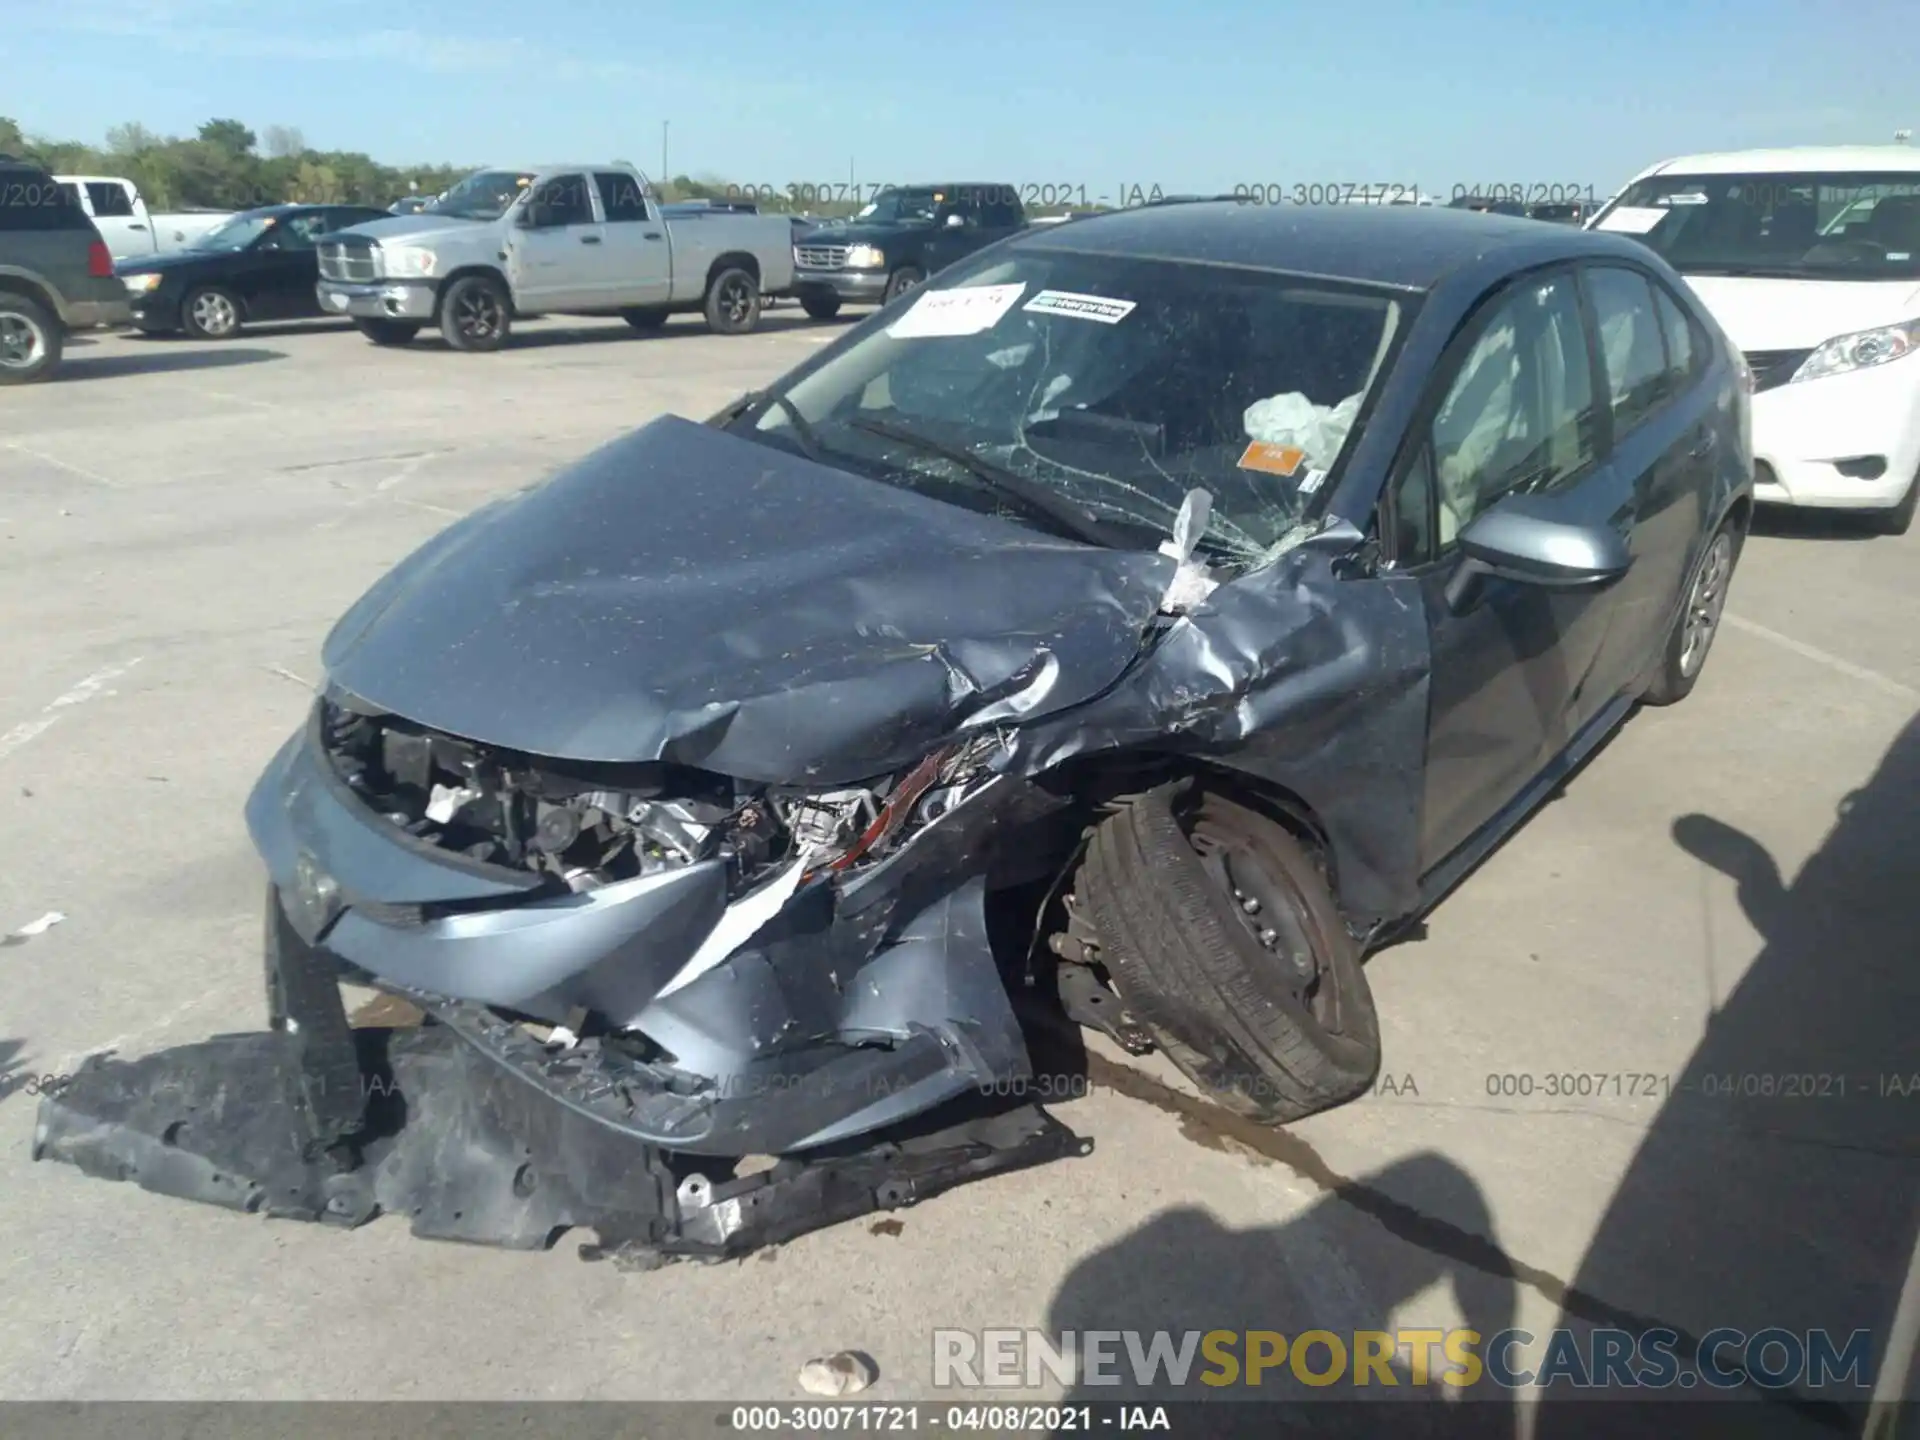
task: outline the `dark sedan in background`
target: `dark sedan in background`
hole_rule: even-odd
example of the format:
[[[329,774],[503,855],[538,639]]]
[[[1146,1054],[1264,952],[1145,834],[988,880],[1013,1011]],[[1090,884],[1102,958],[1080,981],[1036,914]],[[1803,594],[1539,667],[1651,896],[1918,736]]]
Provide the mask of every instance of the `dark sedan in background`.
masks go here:
[[[182,331],[197,339],[232,339],[246,323],[319,317],[316,239],[321,235],[386,217],[387,212],[373,206],[285,204],[240,212],[181,251],[120,262],[115,269],[130,295],[134,326],[150,334]]]

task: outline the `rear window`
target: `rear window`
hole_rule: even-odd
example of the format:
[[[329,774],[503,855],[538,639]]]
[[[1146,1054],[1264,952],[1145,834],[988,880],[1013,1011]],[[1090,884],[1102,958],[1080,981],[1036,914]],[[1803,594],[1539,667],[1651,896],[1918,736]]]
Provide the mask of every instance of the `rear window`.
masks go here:
[[[44,172],[27,167],[0,167],[0,232],[67,230],[87,229],[90,223],[83,211],[78,208],[67,191]]]

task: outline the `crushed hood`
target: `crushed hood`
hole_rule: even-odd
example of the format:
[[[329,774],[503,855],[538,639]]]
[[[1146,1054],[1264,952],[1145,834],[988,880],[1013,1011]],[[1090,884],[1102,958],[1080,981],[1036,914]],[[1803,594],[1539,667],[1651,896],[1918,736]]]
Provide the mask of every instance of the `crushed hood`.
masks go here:
[[[670,416],[609,445],[541,485],[486,507],[444,531],[380,580],[338,623],[323,649],[329,681],[390,712],[472,740],[549,757],[608,762],[665,760],[766,783],[841,783],[908,766],[961,728],[1052,713],[1104,691],[1131,663],[1175,568],[1165,555],[1084,546]]]

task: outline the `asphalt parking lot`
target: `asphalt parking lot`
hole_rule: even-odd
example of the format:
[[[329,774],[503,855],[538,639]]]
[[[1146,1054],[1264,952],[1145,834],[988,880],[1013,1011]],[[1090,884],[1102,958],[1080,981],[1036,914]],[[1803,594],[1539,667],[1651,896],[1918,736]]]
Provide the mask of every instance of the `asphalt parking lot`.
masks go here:
[[[416,1242],[396,1220],[348,1233],[205,1210],[28,1161],[34,1100],[17,1087],[0,1099],[0,1396],[12,1398],[799,1398],[795,1373],[810,1356],[857,1347],[878,1361],[877,1399],[931,1396],[933,1327],[1277,1329],[1668,1324],[1692,1338],[1722,1326],[1885,1330],[1914,1233],[1920,1130],[1920,943],[1920,535],[1868,539],[1847,524],[1770,522],[1747,546],[1716,653],[1688,703],[1639,716],[1409,939],[1369,961],[1387,1055],[1377,1093],[1276,1136],[1249,1135],[1206,1111],[1156,1063],[1099,1059],[1056,1114],[1096,1144],[1092,1156],[970,1186],[879,1224],[844,1225],[737,1264],[625,1275],[557,1251],[525,1256]],[[450,520],[665,411],[701,418],[839,334],[784,306],[753,337],[717,338],[688,318],[643,337],[619,323],[537,322],[498,356],[372,348],[350,329],[282,326],[215,347],[102,334],[75,345],[61,379],[0,398],[0,933],[58,911],[65,921],[0,949],[0,1074],[61,1074],[102,1046],[131,1053],[260,1024],[260,871],[240,819],[247,788],[306,707],[324,631],[367,583]]]

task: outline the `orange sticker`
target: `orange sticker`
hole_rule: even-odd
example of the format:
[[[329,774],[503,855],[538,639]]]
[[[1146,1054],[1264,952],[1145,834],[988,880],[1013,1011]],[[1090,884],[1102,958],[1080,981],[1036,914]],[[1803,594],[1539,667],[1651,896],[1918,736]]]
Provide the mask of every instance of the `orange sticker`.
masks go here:
[[[1238,461],[1238,467],[1283,476],[1293,476],[1305,459],[1304,451],[1299,448],[1255,441],[1250,443]]]

